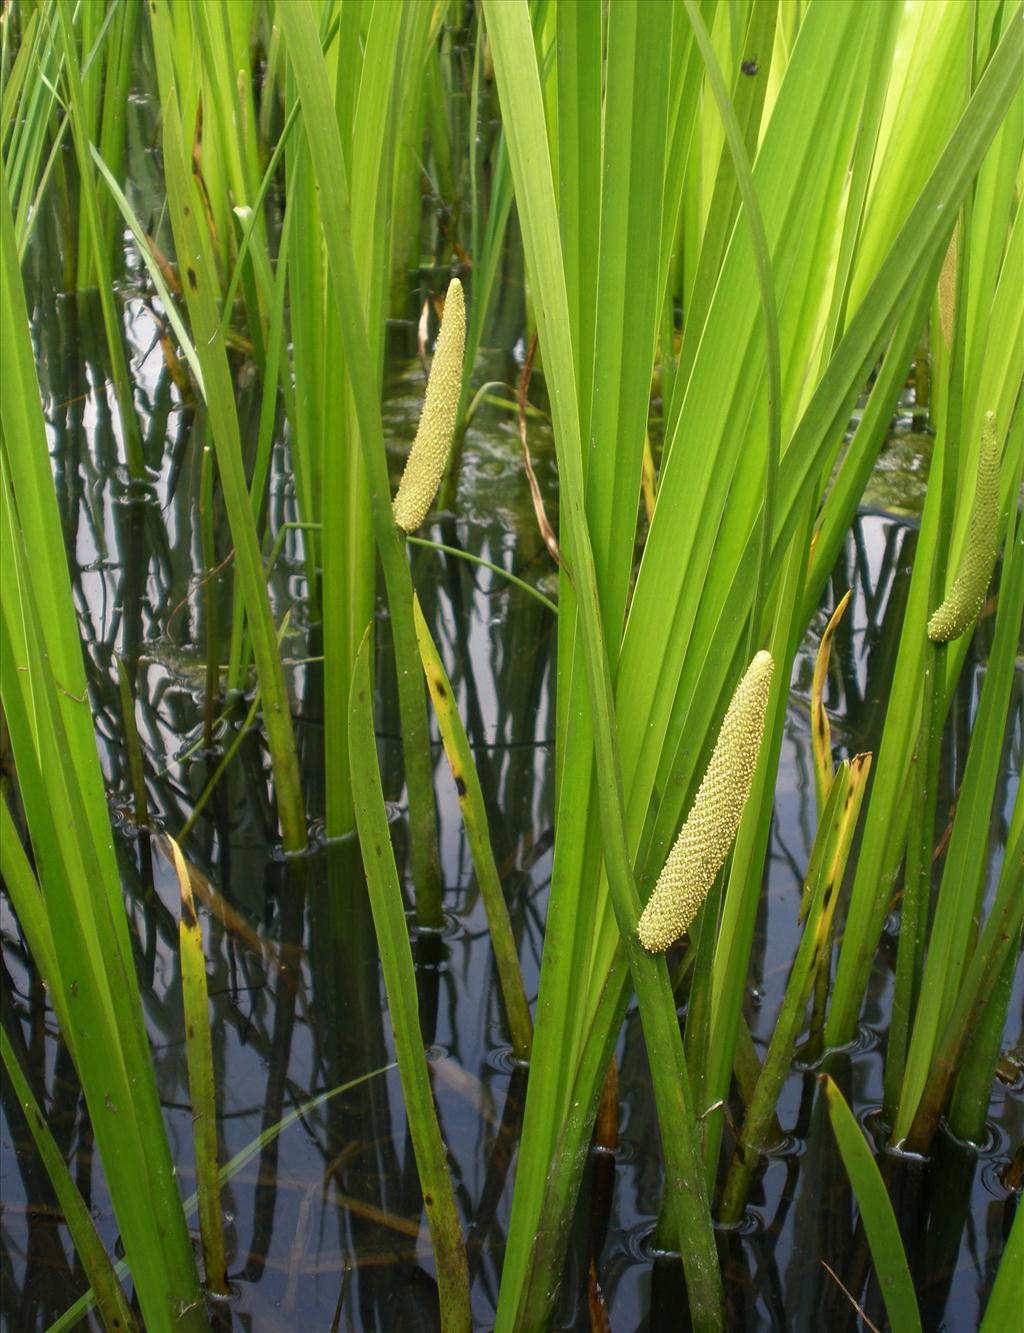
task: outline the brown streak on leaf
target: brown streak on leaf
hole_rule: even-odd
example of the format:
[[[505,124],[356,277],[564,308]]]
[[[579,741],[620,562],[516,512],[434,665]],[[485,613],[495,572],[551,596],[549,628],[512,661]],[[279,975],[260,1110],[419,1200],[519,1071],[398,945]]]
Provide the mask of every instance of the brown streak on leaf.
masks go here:
[[[533,468],[527,441],[526,424],[526,409],[527,395],[537,343],[537,336],[535,332],[531,338],[526,358],[524,362],[517,389],[518,429],[526,475],[529,483],[535,515],[542,538],[554,562],[568,571],[561,557],[557,538],[547,517],[544,503]]]

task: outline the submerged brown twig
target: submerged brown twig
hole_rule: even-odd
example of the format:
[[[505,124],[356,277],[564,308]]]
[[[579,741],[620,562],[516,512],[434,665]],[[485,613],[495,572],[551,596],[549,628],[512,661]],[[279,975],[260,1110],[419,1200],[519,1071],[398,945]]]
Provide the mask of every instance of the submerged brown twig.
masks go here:
[[[870,1320],[865,1311],[827,1262],[820,1260],[822,1266],[847,1298],[855,1311],[872,1333],[881,1333],[876,1325]]]

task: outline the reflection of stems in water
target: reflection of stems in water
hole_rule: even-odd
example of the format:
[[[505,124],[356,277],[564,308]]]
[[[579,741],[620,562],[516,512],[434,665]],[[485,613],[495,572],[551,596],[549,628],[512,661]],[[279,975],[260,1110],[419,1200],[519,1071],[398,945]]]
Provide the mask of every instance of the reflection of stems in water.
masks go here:
[[[178,842],[183,841],[194,825],[198,817],[230,763],[245,737],[252,729],[261,699],[261,691],[258,686],[245,719],[195,803],[191,812],[177,836]],[[286,634],[290,612],[285,615],[278,633],[278,645]]]
[[[28,1230],[20,1292],[21,1304],[14,1298],[18,1287],[6,1262],[3,1271],[3,1289],[12,1327],[18,1314],[26,1320],[37,1304],[43,1305],[45,1313],[52,1316],[52,1302],[63,1300],[80,1287],[81,1262],[76,1250],[73,1271],[54,1220],[59,1211],[50,1182],[31,1141],[26,1124],[8,1079],[0,1080],[0,1097],[25,1198],[35,1202],[25,1211]],[[14,1001],[14,981],[0,956],[0,1021],[37,1101],[47,1106],[47,1119],[65,1159],[69,1158],[80,1090],[71,1065],[66,1080],[62,1082],[59,1056],[65,1047],[58,1047],[58,1065],[52,1081],[52,1095],[46,1096],[45,1063],[46,1051],[42,1042],[26,1041]],[[31,996],[36,1013],[43,1013],[42,984],[37,982],[38,994]],[[83,1197],[89,1201],[88,1178],[79,1181],[86,1186]],[[83,1164],[79,1157],[79,1174]]]
[[[221,1168],[219,1178],[222,1186],[230,1180],[259,1153],[264,1150],[297,1121],[304,1118],[324,1103],[365,1083],[375,1080],[396,1066],[391,1063],[307,1099],[275,1123],[266,1128]],[[69,1308],[51,1325],[49,1333],[57,1333],[61,1330],[71,1330],[94,1307],[95,1301],[90,1290]],[[186,1219],[194,1214],[198,1205],[197,1195],[193,1193],[182,1203]],[[127,1263],[122,1260],[115,1267],[116,1274],[123,1279],[129,1272]]]
[[[301,970],[282,960],[277,966],[274,1019],[262,1122],[264,1134],[282,1119],[295,1022],[295,1004]],[[248,1254],[241,1276],[244,1281],[258,1281],[262,1275],[272,1238],[277,1195],[277,1173],[278,1141],[276,1136],[267,1139],[262,1151],[258,1178],[254,1193],[252,1237]],[[280,898],[280,949],[298,954],[301,947],[308,880],[308,864],[300,859],[287,862],[289,886]]]
[[[201,812],[243,741],[253,727],[260,702],[260,694],[257,690],[245,719],[214,771],[200,795],[195,801],[192,811],[179,831],[177,837],[179,841],[184,840],[192,829]]]
[[[979,1162],[979,1154],[974,1146],[957,1142],[944,1134],[936,1143],[934,1165],[926,1174],[920,1218],[908,1218],[904,1227],[912,1228],[926,1218],[927,1241],[920,1266],[916,1268],[915,1277],[924,1327],[937,1329],[942,1327],[949,1297],[959,1270],[958,1259],[970,1210],[973,1183]],[[1018,1267],[1018,1289],[1021,1271]],[[905,1235],[914,1233],[904,1228]]]
[[[594,1129],[591,1174],[590,1209],[587,1248],[587,1283],[589,1303],[604,1309],[604,1298],[599,1284],[597,1266],[606,1242],[611,1214],[616,1171],[615,1154],[619,1145],[619,1069],[614,1055],[607,1068]]]
[[[142,883],[151,889],[153,881],[152,855],[149,837],[149,817],[143,756],[135,716],[134,698],[127,670],[122,657],[117,657],[117,666],[125,748],[127,752],[133,801],[133,821],[139,832]]]
[[[500,1123],[487,1151],[487,1169],[479,1198],[473,1211],[473,1219],[467,1235],[467,1247],[471,1284],[475,1281],[485,1257],[490,1252],[484,1247],[495,1225],[498,1206],[504,1191],[511,1162],[517,1147],[521,1131],[527,1072],[522,1066],[512,1070],[507,1089]],[[500,1247],[495,1247],[495,1253],[500,1253]]]
[[[326,847],[326,892],[315,893],[310,900],[308,957],[317,1035],[317,1059],[327,1081],[334,1082],[344,1070],[375,1066],[387,1060],[386,1015],[381,1005],[379,964],[368,897],[362,886],[363,871],[357,839],[333,840]],[[364,1257],[368,1251],[391,1249],[395,1263],[401,1262],[395,1240],[396,1203],[389,1185],[398,1179],[389,1080],[379,1079],[365,1085],[329,1107],[324,1132],[324,1192],[333,1187],[334,1218],[345,1261],[359,1273],[358,1296],[362,1322],[369,1327],[386,1327],[383,1313],[393,1292],[393,1274],[365,1270]],[[359,1208],[350,1201],[355,1194],[371,1198],[372,1204]]]

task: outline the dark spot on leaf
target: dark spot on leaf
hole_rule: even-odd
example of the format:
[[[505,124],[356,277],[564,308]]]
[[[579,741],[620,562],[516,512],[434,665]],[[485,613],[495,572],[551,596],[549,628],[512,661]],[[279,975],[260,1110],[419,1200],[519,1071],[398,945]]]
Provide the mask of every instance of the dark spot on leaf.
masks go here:
[[[742,61],[741,70],[743,74],[749,77],[753,77],[758,71],[758,62],[756,57]]]
[[[195,928],[197,924],[197,918],[193,901],[190,896],[182,894],[182,917],[185,924],[188,928]]]
[[[433,1205],[433,1196],[429,1193],[424,1194],[424,1201],[425,1205],[429,1207]]]
[[[464,796],[467,790],[465,781],[460,774],[456,774],[455,779],[456,787],[458,795],[460,798]]]
[[[189,283],[193,290],[197,290],[197,280],[195,272],[193,268],[189,265],[187,272]]]
[[[379,843],[375,845],[375,853],[379,858],[382,854],[382,848]]]
[[[183,207],[183,212],[186,217],[191,216],[190,206],[186,204]]]
[[[194,1025],[190,1023],[187,1027],[187,1035],[190,1041],[195,1039],[195,1030]]]

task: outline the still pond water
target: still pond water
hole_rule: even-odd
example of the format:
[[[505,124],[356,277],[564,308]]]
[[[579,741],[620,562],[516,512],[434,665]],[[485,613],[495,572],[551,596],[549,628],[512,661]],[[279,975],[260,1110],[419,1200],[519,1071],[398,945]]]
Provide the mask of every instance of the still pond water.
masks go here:
[[[437,1327],[436,1292],[361,869],[353,845],[316,843],[308,858],[287,864],[277,851],[265,749],[256,730],[246,736],[185,847],[228,911],[205,915],[223,1161],[312,1096],[371,1075],[301,1116],[253,1156],[224,1189],[233,1327],[267,1333],[302,1330],[417,1330]],[[165,861],[150,852],[133,825],[113,655],[131,666],[153,818],[176,834],[245,717],[244,703],[217,726],[215,753],[204,752],[197,423],[171,386],[143,306],[129,298],[126,307],[153,486],[132,496],[120,475],[96,327],[71,300],[50,301],[36,321],[37,348],[68,548],[163,1104],[184,1191],[194,1187],[177,955],[177,887]],[[761,1054],[771,1033],[796,943],[796,904],[816,822],[808,711],[813,656],[826,616],[848,587],[854,598],[835,645],[828,698],[837,757],[878,748],[931,446],[908,396],[795,667],[746,1012]],[[554,619],[545,607],[485,569],[422,548],[414,553],[416,581],[474,747],[528,991],[536,995],[553,842]],[[414,935],[421,1008],[439,1113],[469,1244],[476,1326],[492,1326],[526,1078],[509,1049],[483,912],[448,769],[435,745],[447,925],[438,935]],[[752,1197],[742,1230],[728,1240],[727,1281],[739,1329],[850,1328],[849,1306],[818,1259],[825,1252],[838,1272],[857,1261],[852,1205],[811,1071],[793,1070],[778,1108],[784,1135]],[[589,1329],[584,1290],[593,1246],[613,1330],[680,1328],[678,1266],[653,1262],[650,1243],[661,1189],[656,1124],[637,1013],[631,1010],[620,1038],[621,1114],[619,1151],[588,1173],[556,1327]],[[923,1244],[912,1257],[927,1329],[975,1329],[1015,1206],[1003,1176],[1024,1128],[1024,1092],[1019,1059],[995,1087],[985,1141],[978,1151],[943,1140],[931,1168],[905,1169],[904,1194]],[[534,523],[512,414],[496,403],[483,405],[467,437],[455,511],[436,520],[428,535],[485,557],[554,596],[558,583]],[[42,1330],[83,1290],[82,1275],[24,1127],[6,1094],[2,1105],[4,1329]],[[107,1243],[117,1233],[73,1071],[5,900],[1,911],[5,998],[47,1091],[52,1124]],[[270,582],[278,621],[291,610],[286,645],[308,804],[314,818],[323,801],[321,683],[300,533],[290,531]],[[830,1065],[868,1128],[878,1107],[898,915],[888,921],[857,1043]],[[424,385],[411,326],[394,326],[388,365],[386,426],[397,466],[414,431]],[[379,614],[377,723],[400,867],[406,850],[395,698],[390,687],[386,614]],[[988,639],[980,630],[951,717],[938,807],[945,810],[959,781]],[[1007,817],[1022,766],[1021,681],[1019,672],[997,796]],[[269,526],[297,519],[285,442],[274,453]],[[530,424],[540,488],[556,503],[553,449],[542,424]],[[515,380],[515,355],[487,352],[475,379]],[[1018,1031],[1024,996],[1019,976],[1004,1050]]]

